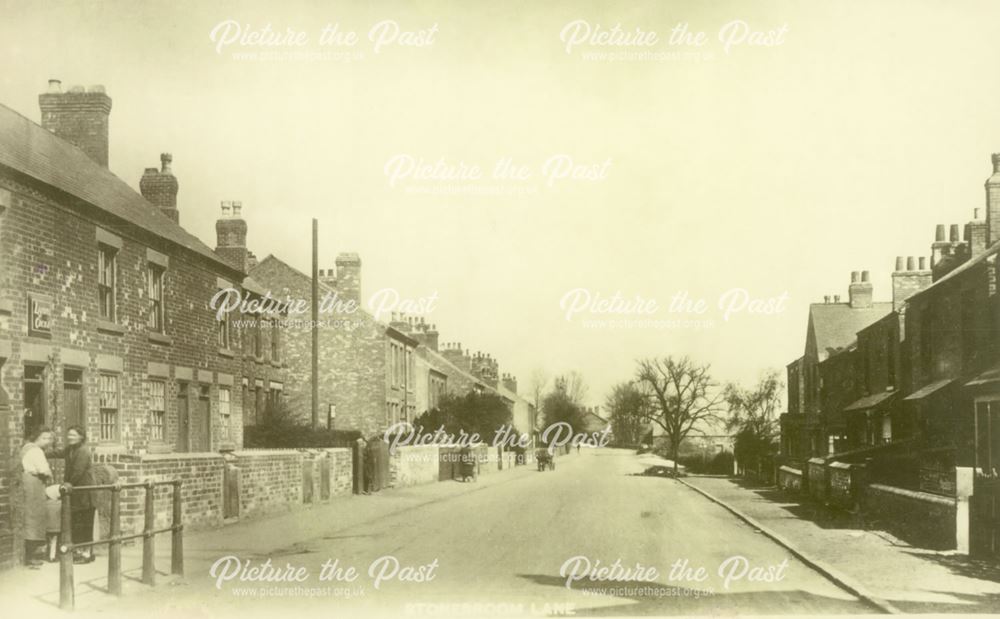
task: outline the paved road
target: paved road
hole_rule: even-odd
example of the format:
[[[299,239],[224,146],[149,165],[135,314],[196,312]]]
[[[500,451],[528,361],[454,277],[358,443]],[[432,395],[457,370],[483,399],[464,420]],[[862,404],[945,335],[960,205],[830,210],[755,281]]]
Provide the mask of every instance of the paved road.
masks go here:
[[[151,610],[182,609],[195,615],[279,613],[346,617],[377,610],[387,615],[444,616],[555,614],[571,609],[575,615],[722,614],[803,614],[864,613],[870,609],[721,508],[673,480],[639,475],[651,461],[620,450],[588,450],[559,460],[556,472],[514,471],[507,480],[484,483],[481,489],[345,528],[334,523],[316,525],[321,533],[306,542],[282,548],[282,532],[274,529],[272,551],[237,555],[258,564],[270,556],[272,564],[308,567],[312,579],[298,586],[341,590],[337,595],[309,598],[299,592],[285,597],[280,585],[228,582],[218,591],[204,568],[188,575],[188,584],[122,601],[121,610],[142,605]],[[560,570],[568,559],[579,556],[608,566],[618,559],[624,567],[645,569],[626,582],[578,581],[569,589]],[[403,566],[425,566],[436,561],[433,580],[425,582],[386,581],[376,591],[367,573],[372,561],[389,554]],[[746,557],[755,573],[783,574],[781,582],[751,582],[745,577],[726,585],[717,572],[721,563],[734,556]],[[316,576],[328,558],[344,568],[352,566],[362,575],[353,583],[316,583]],[[686,559],[690,568],[704,567],[708,575],[702,583],[671,579],[671,564]],[[695,597],[693,591],[709,592]]]

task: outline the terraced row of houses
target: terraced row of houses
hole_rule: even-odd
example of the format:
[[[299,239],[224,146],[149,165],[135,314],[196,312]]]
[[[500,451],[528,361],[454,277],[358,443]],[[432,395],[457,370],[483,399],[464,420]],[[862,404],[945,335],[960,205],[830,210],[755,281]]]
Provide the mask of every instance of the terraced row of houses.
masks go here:
[[[40,123],[0,104],[0,551],[0,567],[12,566],[21,547],[18,536],[17,454],[26,437],[43,425],[61,433],[72,424],[85,427],[98,459],[135,475],[194,470],[205,479],[229,470],[243,446],[244,429],[282,414],[307,421],[311,414],[311,331],[296,324],[280,306],[218,315],[209,304],[220,291],[234,290],[246,298],[310,298],[312,279],[274,255],[259,261],[246,245],[248,228],[240,201],[222,201],[214,249],[184,229],[170,153],[140,175],[138,191],[109,170],[109,123],[112,101],[102,86],[64,90],[59,80],[50,80],[48,91],[39,96]],[[400,315],[385,324],[363,309],[360,257],[342,252],[334,268],[321,271],[320,289],[360,303],[362,308],[336,324],[319,329],[319,401],[323,426],[370,436],[433,408],[445,393],[490,392],[506,399],[519,432],[534,432],[534,408],[517,394],[516,379],[499,371],[496,360],[455,345],[439,347],[436,326]],[[217,511],[221,521],[224,507],[211,503],[200,516]],[[254,482],[244,469],[244,483]]]
[[[945,546],[968,545],[991,554],[1000,554],[1000,337],[1000,271],[996,262],[1000,249],[1000,154],[993,154],[992,173],[985,182],[985,211],[976,208],[973,219],[964,225],[937,225],[929,257],[896,257],[889,302],[873,301],[873,285],[866,271],[853,271],[846,301],[834,295],[810,307],[803,355],[787,366],[788,412],[781,417],[781,455],[787,477],[800,476],[808,486],[810,464],[837,462],[864,468],[865,483],[877,485],[882,494],[898,491],[898,519],[918,523],[943,504]],[[963,537],[971,529],[970,540]]]

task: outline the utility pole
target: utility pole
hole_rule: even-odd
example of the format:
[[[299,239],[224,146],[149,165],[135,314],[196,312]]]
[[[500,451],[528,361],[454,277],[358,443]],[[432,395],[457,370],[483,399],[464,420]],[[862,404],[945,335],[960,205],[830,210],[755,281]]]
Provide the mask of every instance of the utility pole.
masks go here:
[[[318,223],[315,217],[312,221],[312,264],[311,309],[312,325],[311,323],[312,345],[311,384],[311,418],[312,428],[315,432],[318,427],[319,397],[318,385],[319,375],[318,367],[319,351],[319,334],[318,330],[319,310],[318,263]]]

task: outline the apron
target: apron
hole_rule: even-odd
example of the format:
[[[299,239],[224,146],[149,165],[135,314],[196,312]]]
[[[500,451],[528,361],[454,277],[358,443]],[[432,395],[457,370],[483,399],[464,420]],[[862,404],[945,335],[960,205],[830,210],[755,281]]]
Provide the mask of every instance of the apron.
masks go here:
[[[21,469],[21,475],[24,504],[23,512],[24,516],[24,523],[23,536],[25,540],[34,541],[45,541],[48,521],[48,500],[45,493],[46,482],[35,475]],[[23,446],[20,453],[21,458],[32,449],[42,450],[38,446],[32,443],[28,443]]]

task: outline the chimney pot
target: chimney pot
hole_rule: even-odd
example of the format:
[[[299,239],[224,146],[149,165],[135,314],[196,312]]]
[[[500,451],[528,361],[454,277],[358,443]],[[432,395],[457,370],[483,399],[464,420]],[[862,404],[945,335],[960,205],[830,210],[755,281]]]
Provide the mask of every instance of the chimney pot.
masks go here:
[[[834,295],[833,298],[833,302],[835,303],[839,303],[840,301],[840,295]]]
[[[161,153],[161,165],[163,173],[168,173],[171,171],[172,157],[171,153]]]
[[[935,242],[942,242],[946,240],[945,231],[945,224],[937,224],[935,231]]]
[[[979,220],[980,216],[980,209],[978,208],[974,208],[974,214],[973,219],[977,221]]]
[[[992,159],[993,169],[994,173],[1000,172],[1000,153],[993,153],[991,159]]]
[[[824,304],[829,304],[830,302],[830,296],[828,295],[824,295]]]
[[[861,272],[861,282],[865,283],[870,281],[870,275],[869,271],[866,270]]]
[[[61,84],[61,80],[57,79],[48,79],[48,93],[59,93],[62,91]]]
[[[895,271],[899,272],[904,270],[905,266],[905,259],[901,256],[897,256],[895,263]]]
[[[908,271],[912,271],[916,270],[916,261],[915,257],[911,256],[907,258],[907,266],[906,270]]]
[[[919,257],[919,269],[922,270],[926,270],[926,257],[921,256],[923,257]]]
[[[950,242],[957,242],[960,240],[959,229],[959,224],[951,224],[949,232],[949,238]]]

